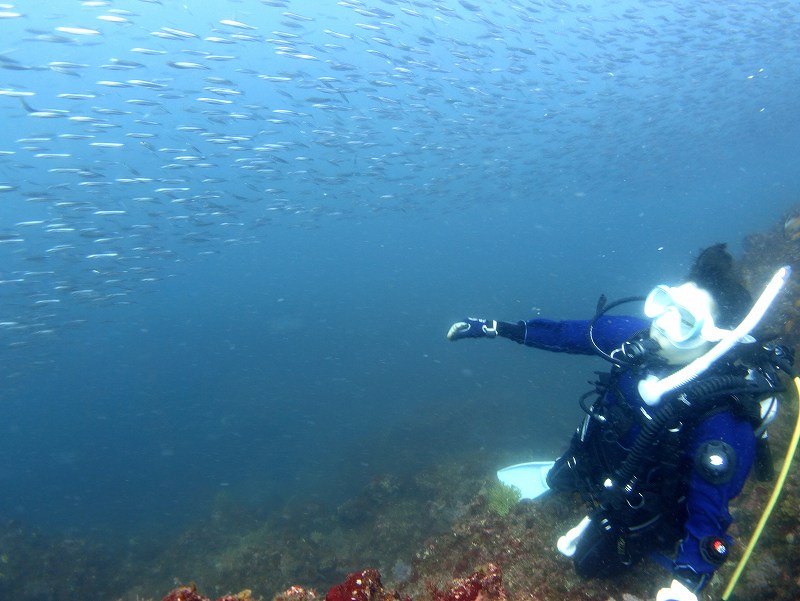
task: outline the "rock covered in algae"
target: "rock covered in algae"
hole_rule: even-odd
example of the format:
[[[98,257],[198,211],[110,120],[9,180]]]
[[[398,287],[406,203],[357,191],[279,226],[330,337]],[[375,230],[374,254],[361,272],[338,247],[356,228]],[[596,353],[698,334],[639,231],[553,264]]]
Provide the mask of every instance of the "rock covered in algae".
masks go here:
[[[366,569],[362,571],[353,573],[348,576],[345,581],[330,588],[325,598],[325,601],[382,601],[397,598],[392,595],[386,595],[383,588],[381,581],[380,573],[374,569]]]
[[[506,601],[507,595],[502,583],[502,572],[499,566],[489,564],[465,577],[453,580],[450,586],[441,590],[431,584],[428,585],[428,595],[432,601]],[[324,601],[413,601],[407,596],[401,597],[396,593],[385,591],[379,571],[375,569],[366,569],[348,575],[344,581],[331,587],[325,597]],[[175,589],[165,596],[162,601],[211,601],[199,592],[194,584]],[[315,591],[305,589],[299,586],[293,586],[274,597],[272,601],[316,601],[318,597]],[[221,597],[216,601],[252,601],[250,589],[237,594]]]
[[[453,580],[450,586],[442,591],[432,584],[428,584],[428,595],[432,601],[505,601],[507,597],[502,582],[502,572],[499,566],[491,564],[484,567],[463,578]],[[324,601],[412,601],[407,595],[401,599],[396,593],[389,593],[384,590],[379,572],[373,568],[350,574],[343,583],[331,587],[326,596]]]
[[[441,591],[431,585],[429,591],[432,601],[505,601],[507,597],[502,581],[502,572],[499,566],[489,563],[486,567],[474,572],[467,577],[455,580],[448,591]]]

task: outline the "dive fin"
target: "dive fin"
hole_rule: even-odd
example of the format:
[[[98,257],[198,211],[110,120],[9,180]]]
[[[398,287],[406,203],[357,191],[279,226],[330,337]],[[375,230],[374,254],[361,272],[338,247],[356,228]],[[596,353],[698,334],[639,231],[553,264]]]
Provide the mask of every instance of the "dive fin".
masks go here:
[[[545,493],[549,488],[546,481],[546,476],[555,463],[554,461],[542,461],[540,462],[530,462],[513,465],[502,469],[497,472],[498,479],[504,484],[509,486],[513,486],[519,489],[521,493],[521,499],[535,499]]]

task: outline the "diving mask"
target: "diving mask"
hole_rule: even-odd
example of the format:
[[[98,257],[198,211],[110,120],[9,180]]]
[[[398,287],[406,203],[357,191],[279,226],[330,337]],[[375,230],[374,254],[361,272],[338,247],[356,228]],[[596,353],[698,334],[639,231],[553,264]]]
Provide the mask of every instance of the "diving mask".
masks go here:
[[[715,303],[709,293],[690,282],[680,286],[674,287],[660,285],[653,289],[645,299],[644,312],[647,317],[652,319],[652,327],[667,339],[674,348],[682,350],[695,349],[707,343],[720,340],[727,331],[715,326],[712,313],[715,307]]]

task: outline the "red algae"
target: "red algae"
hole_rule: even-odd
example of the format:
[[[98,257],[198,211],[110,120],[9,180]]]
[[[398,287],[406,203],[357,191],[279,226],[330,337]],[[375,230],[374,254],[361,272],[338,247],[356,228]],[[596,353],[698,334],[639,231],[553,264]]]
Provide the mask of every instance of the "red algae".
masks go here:
[[[507,597],[502,581],[502,571],[498,565],[489,564],[466,577],[454,580],[447,590],[440,590],[432,584],[428,584],[428,591],[431,601],[505,601]],[[400,597],[395,593],[386,593],[383,588],[379,571],[373,569],[367,569],[349,575],[343,583],[333,586],[325,597],[325,601],[401,601]],[[402,601],[411,601],[407,595]]]

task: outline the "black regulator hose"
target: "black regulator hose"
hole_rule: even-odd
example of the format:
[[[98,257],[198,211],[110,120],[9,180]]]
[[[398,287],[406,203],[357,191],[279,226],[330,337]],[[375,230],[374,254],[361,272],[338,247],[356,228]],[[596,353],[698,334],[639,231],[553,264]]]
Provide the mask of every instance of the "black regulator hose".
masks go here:
[[[612,309],[620,305],[631,302],[640,302],[645,300],[645,297],[639,296],[635,296],[625,297],[611,303],[607,303],[607,298],[602,294],[598,300],[595,314],[593,318],[589,323],[588,334],[589,341],[597,355],[609,362],[619,367],[636,365],[636,363],[628,358],[615,357],[602,350],[594,339],[594,329],[598,321],[607,313]]]
[[[615,473],[607,490],[609,503],[602,504],[618,505],[633,489],[638,471],[643,464],[671,420],[688,409],[698,410],[698,405],[712,400],[722,392],[742,391],[747,384],[740,375],[721,375],[687,384],[677,397],[664,399],[659,410],[639,433],[630,451],[620,467]]]

